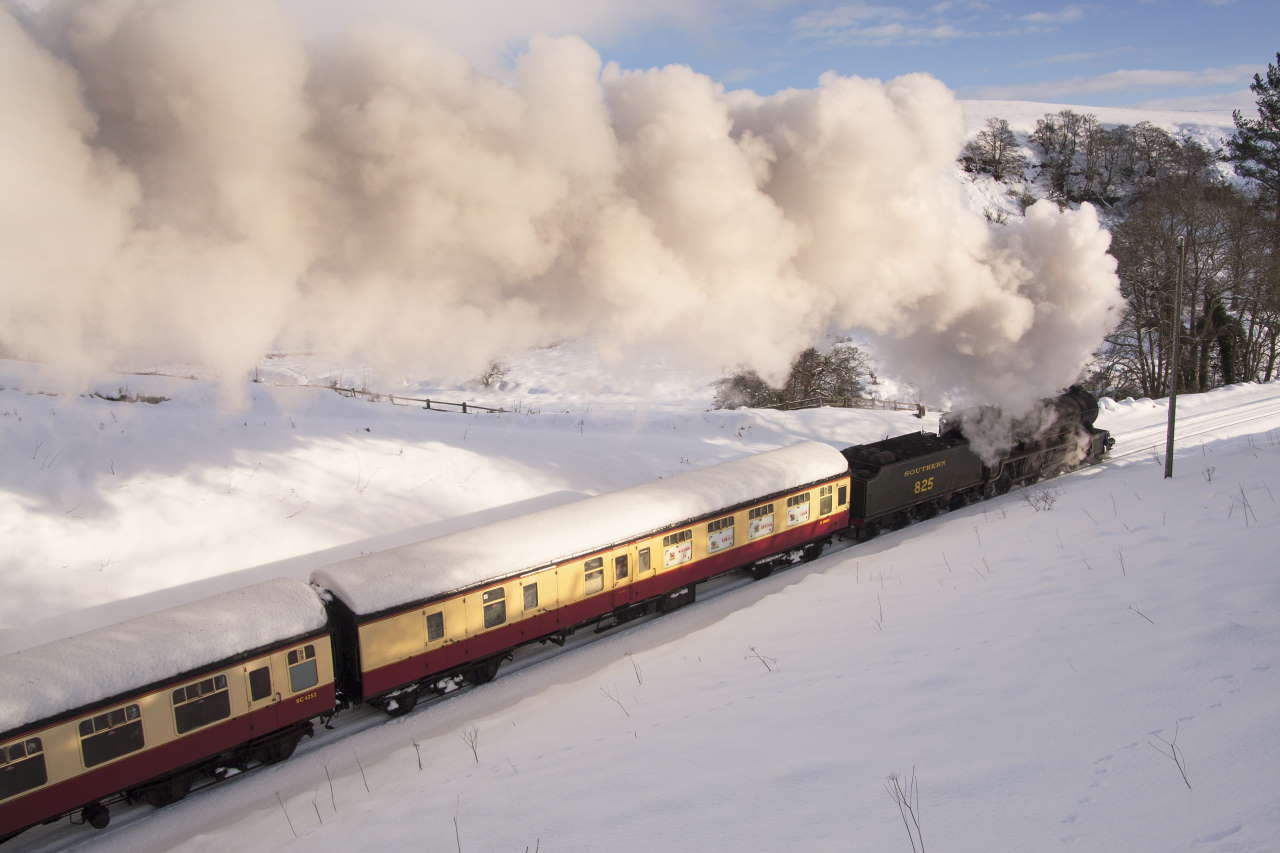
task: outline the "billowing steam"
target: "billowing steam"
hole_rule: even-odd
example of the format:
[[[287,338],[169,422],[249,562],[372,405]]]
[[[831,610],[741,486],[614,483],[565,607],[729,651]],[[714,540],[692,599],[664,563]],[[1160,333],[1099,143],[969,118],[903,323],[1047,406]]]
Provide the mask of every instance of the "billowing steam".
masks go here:
[[[553,340],[590,334],[615,355],[658,348],[712,367],[746,363],[776,377],[798,350],[830,330],[861,330],[894,374],[915,382],[931,399],[949,395],[1015,406],[1069,382],[1113,320],[1119,292],[1107,240],[1091,209],[1061,213],[1044,202],[1007,227],[991,226],[967,207],[953,173],[963,134],[959,107],[940,82],[920,74],[882,82],[828,75],[813,89],[764,96],[730,91],[682,66],[631,72],[608,66],[581,39],[535,37],[507,80],[486,76],[414,31],[381,29],[309,48],[277,6],[252,0],[91,0],[50,5],[23,18],[0,9],[0,266],[0,348],[86,376],[123,360],[172,359],[207,363],[235,382],[271,347],[317,349],[420,375],[474,376],[489,359]]]

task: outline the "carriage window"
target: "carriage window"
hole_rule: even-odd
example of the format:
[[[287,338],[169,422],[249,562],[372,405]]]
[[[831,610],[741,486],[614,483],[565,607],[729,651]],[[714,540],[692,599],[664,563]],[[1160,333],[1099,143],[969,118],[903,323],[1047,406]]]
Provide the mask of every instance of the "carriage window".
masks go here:
[[[537,582],[523,586],[524,611],[528,612],[537,609],[539,601]]]
[[[774,507],[772,503],[749,510],[748,539],[755,539],[771,535],[774,530]]]
[[[598,557],[585,561],[584,566],[584,595],[591,595],[600,592],[604,586],[603,558]]]
[[[810,495],[806,492],[787,498],[787,526],[792,526],[809,521],[810,516]]]
[[[427,614],[426,618],[427,638],[428,642],[432,642],[441,639],[444,635],[444,620],[443,611]]]
[[[177,734],[182,734],[223,719],[230,716],[229,692],[225,675],[219,675],[174,690],[172,696]]]
[[[707,526],[707,553],[713,553],[731,547],[734,543],[734,517],[730,516],[709,522]]]
[[[650,559],[650,548],[639,549],[638,556],[638,573],[642,574],[650,570],[651,566]]]
[[[615,580],[620,581],[626,578],[629,572],[627,555],[622,555],[615,558]]]
[[[94,766],[140,749],[144,746],[143,733],[139,705],[133,704],[81,721],[79,727],[83,762],[86,768]]]
[[[847,502],[847,494],[848,490],[847,486],[841,485],[838,490],[838,497],[837,506],[844,506]]]
[[[670,567],[690,561],[692,557],[692,530],[686,530],[663,537],[664,557],[664,567]]]
[[[30,738],[23,741],[0,747],[0,801],[7,798],[43,785],[47,782],[47,774],[41,738]]]
[[[485,629],[502,625],[506,620],[505,590],[500,588],[483,592],[483,616]]]
[[[824,515],[830,513],[832,509],[832,498],[833,486],[827,485],[821,487],[819,492],[820,500],[819,514]]]
[[[288,666],[291,692],[295,693],[318,684],[318,671],[314,645],[309,644],[302,648],[290,651],[288,655]]]
[[[270,696],[272,692],[270,671],[269,667],[265,666],[254,670],[249,673],[249,681],[251,701],[257,702]]]

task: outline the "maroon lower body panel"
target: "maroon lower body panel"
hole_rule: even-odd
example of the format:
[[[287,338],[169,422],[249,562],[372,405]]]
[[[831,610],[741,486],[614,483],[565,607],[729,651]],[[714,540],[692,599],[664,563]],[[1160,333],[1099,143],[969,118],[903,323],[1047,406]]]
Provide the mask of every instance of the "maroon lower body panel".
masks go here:
[[[330,682],[304,694],[180,737],[161,746],[143,749],[131,755],[59,783],[52,784],[0,805],[0,837],[12,832],[140,785],[152,779],[221,754],[254,738],[254,731],[260,736],[332,710],[335,705],[335,686]],[[272,729],[265,728],[269,720]]]
[[[712,555],[682,567],[635,580],[611,593],[603,592],[593,597],[508,626],[373,670],[362,672],[363,695],[367,698],[377,696],[406,684],[442,674],[476,661],[506,652],[524,643],[595,620],[630,602],[653,598],[728,571],[829,536],[848,525],[848,511],[841,512],[719,554]]]

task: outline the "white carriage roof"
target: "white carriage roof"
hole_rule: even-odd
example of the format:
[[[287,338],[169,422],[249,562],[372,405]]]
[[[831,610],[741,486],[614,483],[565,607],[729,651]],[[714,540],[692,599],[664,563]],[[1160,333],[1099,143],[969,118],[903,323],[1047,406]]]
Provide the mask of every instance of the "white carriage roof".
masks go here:
[[[839,451],[818,442],[807,442],[672,476],[650,483],[328,566],[313,573],[312,582],[331,591],[357,614],[372,614],[401,605],[472,587],[608,547],[731,506],[843,473],[847,463]]]
[[[317,630],[326,625],[326,613],[316,590],[300,580],[277,579],[98,629],[0,657],[0,732],[4,732],[235,656],[241,653]]]

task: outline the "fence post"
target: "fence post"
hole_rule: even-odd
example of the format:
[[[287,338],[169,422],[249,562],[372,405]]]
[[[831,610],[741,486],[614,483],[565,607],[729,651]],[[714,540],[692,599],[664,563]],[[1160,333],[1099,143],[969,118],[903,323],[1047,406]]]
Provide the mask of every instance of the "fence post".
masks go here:
[[[468,403],[464,402],[461,405],[462,413],[465,414],[467,413],[467,404]]]

